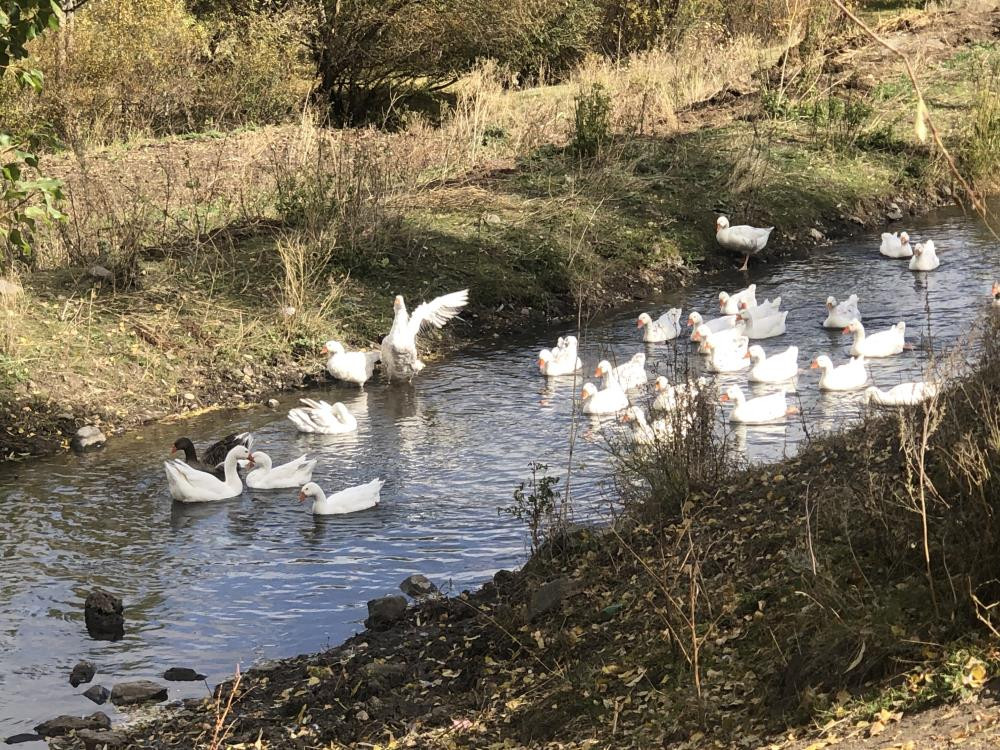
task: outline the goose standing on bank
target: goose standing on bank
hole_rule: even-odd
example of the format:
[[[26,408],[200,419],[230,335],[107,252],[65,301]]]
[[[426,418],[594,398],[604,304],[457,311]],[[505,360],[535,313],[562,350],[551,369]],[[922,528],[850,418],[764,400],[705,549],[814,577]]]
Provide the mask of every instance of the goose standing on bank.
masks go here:
[[[849,362],[835,367],[828,355],[820,355],[809,365],[813,369],[821,369],[819,389],[826,391],[851,391],[860,389],[868,382],[868,376],[864,357],[854,357]]]
[[[273,467],[270,455],[258,451],[253,453],[253,460],[256,467],[246,475],[246,486],[255,489],[280,489],[298,487],[311,481],[312,473],[317,463],[315,459],[310,460],[304,455],[292,461]]]
[[[573,335],[559,338],[556,348],[550,349],[544,349],[539,352],[538,363],[541,374],[547,377],[554,377],[574,374],[582,369],[582,360],[577,356],[578,344],[577,338]]]
[[[937,384],[924,381],[902,383],[893,387],[888,390],[884,390],[873,386],[866,389],[865,394],[865,404],[872,403],[883,406],[900,406],[915,405],[935,396],[939,390]]]
[[[647,343],[660,343],[677,338],[682,330],[680,322],[682,312],[681,308],[672,308],[655,320],[647,313],[642,313],[637,320],[637,328],[643,328],[643,341]]]
[[[935,246],[933,240],[928,240],[922,243],[919,243],[914,247],[912,256],[909,263],[909,269],[915,271],[931,271],[937,269],[941,263],[936,253]]]
[[[388,381],[412,380],[426,365],[418,358],[416,346],[416,337],[424,328],[431,327],[439,328],[459,314],[460,310],[468,303],[468,289],[434,298],[431,302],[422,303],[409,316],[402,295],[397,295],[394,301],[394,319],[388,335],[383,339],[381,346],[381,359]]]
[[[738,315],[741,309],[741,304],[745,303],[748,308],[758,307],[755,294],[756,284],[751,284],[746,288],[731,294],[723,291],[718,294],[720,312],[726,315]]]
[[[224,479],[224,470],[222,465],[231,449],[241,444],[248,449],[252,449],[253,437],[249,432],[236,434],[230,434],[206,448],[202,454],[203,459],[199,460],[195,447],[190,439],[186,437],[182,437],[175,440],[171,452],[172,457],[178,451],[183,451],[185,463],[196,470],[213,474],[220,479]]]
[[[905,231],[897,234],[891,233],[882,233],[881,240],[880,253],[887,257],[895,259],[901,259],[910,258],[913,254],[909,241],[909,235]]]
[[[869,358],[876,358],[892,356],[901,353],[905,347],[905,322],[901,321],[887,330],[870,335],[866,334],[863,324],[856,319],[843,329],[843,333],[853,333],[853,342],[850,352],[853,357],[861,356]]]
[[[171,496],[177,501],[187,503],[208,502],[236,497],[242,493],[243,486],[237,470],[237,461],[246,460],[249,467],[253,467],[254,461],[249,449],[241,444],[233,447],[226,456],[224,463],[224,479],[220,479],[213,474],[195,469],[180,460],[165,461],[164,466]]]
[[[377,351],[358,351],[348,352],[341,342],[330,340],[324,346],[320,352],[331,355],[326,364],[326,368],[330,375],[339,380],[362,386],[373,376],[375,364],[381,360],[381,353]]]
[[[857,306],[858,298],[857,294],[851,294],[847,299],[838,303],[835,297],[829,295],[826,301],[826,307],[828,311],[828,315],[823,324],[823,327],[834,329],[843,328],[850,325],[850,322],[862,320],[862,316]]]
[[[752,365],[749,376],[749,381],[759,383],[782,383],[796,378],[798,374],[798,348],[792,345],[780,353],[767,357],[763,348],[757,344],[749,347],[745,356],[752,361]]]
[[[315,482],[309,482],[301,488],[298,496],[299,502],[304,502],[308,497],[313,499],[311,511],[314,515],[331,515],[353,513],[369,509],[378,505],[380,501],[380,491],[384,484],[384,480],[376,479],[363,485],[351,487],[328,496]]]
[[[299,399],[306,406],[291,409],[288,414],[288,419],[293,422],[300,432],[320,434],[343,434],[356,431],[358,426],[357,421],[344,404],[340,402],[331,405],[327,401],[308,399]]]
[[[730,226],[728,218],[724,216],[718,216],[716,223],[716,238],[719,245],[726,250],[743,254],[745,258],[744,263],[739,270],[747,271],[750,257],[758,255],[764,248],[774,227],[758,228],[746,225]]]

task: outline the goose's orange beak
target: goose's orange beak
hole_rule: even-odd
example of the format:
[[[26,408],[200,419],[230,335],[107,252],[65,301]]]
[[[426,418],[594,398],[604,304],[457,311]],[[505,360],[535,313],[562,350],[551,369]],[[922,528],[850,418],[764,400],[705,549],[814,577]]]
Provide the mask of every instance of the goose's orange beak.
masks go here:
[[[600,377],[603,373],[602,369],[599,367],[597,368],[596,368],[594,373],[594,377]]]
[[[171,455],[172,455],[176,454],[177,450],[177,448],[176,446],[172,446],[171,451]]]
[[[842,333],[849,333],[851,332],[849,326],[845,326],[842,331]]]
[[[810,369],[818,369],[819,367],[818,363],[815,359],[814,361],[812,361],[810,365]]]
[[[321,348],[320,353],[323,354],[328,354],[329,352],[328,348],[325,345]]]
[[[306,500],[306,496],[304,492],[300,491],[298,494],[298,500],[299,502],[303,502]]]
[[[664,388],[659,382],[655,382],[654,385],[654,389],[658,392],[662,391],[665,389]]]
[[[743,358],[748,359],[752,358],[748,350],[747,352],[744,353]]]
[[[545,366],[544,365],[544,361],[541,357],[540,359],[539,357],[538,362],[539,367]]]
[[[637,320],[637,328],[639,328],[643,327],[644,323],[642,319],[641,318]]]
[[[580,395],[582,399],[583,398],[586,398],[587,394],[585,390],[583,390]]]
[[[255,462],[254,458],[252,454],[250,454],[247,459],[248,463],[247,465],[249,469],[255,466]]]
[[[722,394],[720,397],[720,402],[724,403],[729,401],[730,397],[726,394]]]

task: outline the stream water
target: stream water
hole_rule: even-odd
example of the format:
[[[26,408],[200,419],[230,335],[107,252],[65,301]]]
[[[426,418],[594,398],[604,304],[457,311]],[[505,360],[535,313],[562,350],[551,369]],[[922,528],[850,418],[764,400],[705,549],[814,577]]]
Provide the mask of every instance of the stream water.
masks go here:
[[[534,459],[549,464],[551,474],[567,470],[573,382],[547,385],[535,368],[536,352],[569,330],[548,330],[472,347],[426,369],[410,388],[371,383],[365,392],[335,386],[282,397],[280,407],[215,412],[170,425],[156,425],[112,440],[104,451],[82,457],[69,455],[0,467],[0,739],[63,712],[81,715],[99,709],[68,684],[68,671],[81,658],[99,666],[94,684],[158,677],[170,666],[189,666],[206,673],[211,684],[231,674],[235,665],[312,651],[337,643],[363,626],[366,600],[391,593],[409,573],[422,572],[448,592],[475,587],[499,568],[518,566],[525,557],[524,529],[499,512]],[[905,262],[881,258],[874,235],[820,250],[810,258],[754,266],[750,273],[703,277],[692,287],[592,321],[580,337],[586,372],[609,353],[623,360],[643,347],[634,323],[637,312],[675,306],[714,314],[718,291],[758,283],[758,300],[780,294],[789,313],[785,335],[762,343],[768,351],[799,345],[801,367],[820,352],[843,362],[851,337],[821,329],[826,295],[857,294],[869,333],[905,319],[913,350],[871,364],[873,382],[885,386],[921,376],[931,346],[940,351],[955,341],[984,309],[991,281],[1000,274],[999,245],[979,222],[955,212],[941,212],[910,224],[911,237],[933,236],[943,265],[931,274],[910,273]],[[183,433],[202,446],[227,432],[253,430],[257,447],[282,462],[306,452],[320,460],[314,479],[328,490],[384,477],[383,504],[369,512],[317,520],[295,501],[295,491],[248,491],[234,500],[193,506],[171,502],[161,466],[174,439]],[[299,436],[284,415],[300,395],[344,401],[360,420],[359,433],[347,437]],[[581,439],[574,446],[572,487],[577,518],[601,518],[607,455],[600,440]],[[126,638],[115,643],[89,640],[83,623],[82,598],[96,585],[121,595],[126,605]],[[797,391],[807,425],[834,428],[860,412],[860,394],[820,395],[815,371],[799,377]],[[795,419],[785,426],[747,429],[736,436],[752,461],[773,460],[793,451],[804,435]],[[646,348],[650,372],[691,348],[685,340]],[[169,683],[171,699],[207,694],[203,683]],[[719,381],[746,383],[745,373]]]

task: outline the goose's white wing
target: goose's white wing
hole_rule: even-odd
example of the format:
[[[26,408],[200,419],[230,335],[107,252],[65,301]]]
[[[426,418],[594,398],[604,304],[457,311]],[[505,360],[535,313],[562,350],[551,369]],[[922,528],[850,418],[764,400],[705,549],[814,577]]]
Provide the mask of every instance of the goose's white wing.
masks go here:
[[[408,333],[414,338],[424,327],[441,327],[451,319],[458,315],[461,310],[468,302],[468,289],[438,297],[429,302],[421,303],[413,312],[408,323]]]

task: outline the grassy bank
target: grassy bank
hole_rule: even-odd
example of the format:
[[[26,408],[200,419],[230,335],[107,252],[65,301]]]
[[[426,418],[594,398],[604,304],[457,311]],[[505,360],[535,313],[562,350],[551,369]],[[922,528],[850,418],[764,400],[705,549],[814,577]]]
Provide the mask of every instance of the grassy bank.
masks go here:
[[[485,332],[575,313],[592,314],[615,302],[681,281],[686,271],[732,262],[718,255],[712,234],[716,212],[777,229],[771,244],[779,254],[813,247],[812,228],[829,237],[884,222],[888,205],[913,213],[950,198],[951,182],[939,156],[912,135],[912,104],[900,67],[861,37],[849,32],[817,57],[801,29],[791,27],[768,48],[743,38],[719,43],[696,38],[676,54],[650,52],[624,64],[585,62],[566,85],[510,90],[500,72],[487,64],[456,85],[454,109],[437,128],[418,118],[400,132],[320,129],[308,117],[298,124],[134,143],[53,155],[45,165],[67,183],[69,220],[40,237],[37,268],[14,279],[24,293],[3,296],[0,338],[0,455],[10,457],[56,451],[78,425],[94,421],[113,433],[151,419],[208,407],[258,402],[269,394],[323,376],[319,347],[329,338],[372,347],[388,328],[394,293],[417,299],[469,286],[473,302],[465,320],[430,345],[439,352]],[[920,74],[933,84],[927,96],[949,143],[988,144],[995,124],[980,102],[993,81],[992,12],[964,10],[936,13],[909,11],[875,16],[885,36],[905,50],[925,50]],[[971,163],[989,163],[981,147],[959,154]],[[973,121],[984,123],[977,138],[968,138]],[[111,272],[98,280],[89,272],[96,265]],[[594,116],[576,126],[578,109]]]
[[[1000,435],[997,409],[983,407],[1000,384],[1000,319],[993,313],[978,329],[979,367],[920,407],[870,414],[861,426],[815,439],[794,459],[746,471],[713,430],[715,391],[693,404],[690,432],[655,445],[652,455],[621,450],[623,517],[610,529],[545,528],[547,539],[521,572],[502,571],[479,591],[424,601],[388,627],[369,629],[330,651],[277,662],[216,689],[216,698],[188,704],[126,731],[130,746],[143,748],[236,746],[271,747],[493,748],[806,747],[951,747],[954,739],[989,748],[1000,712],[992,693],[1000,665],[996,627]],[[925,710],[950,704],[958,710]]]

